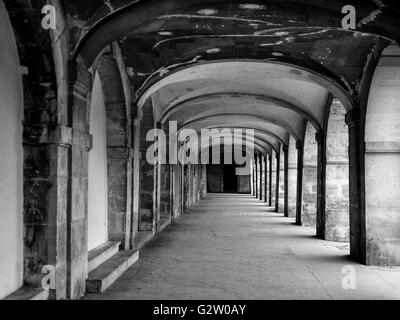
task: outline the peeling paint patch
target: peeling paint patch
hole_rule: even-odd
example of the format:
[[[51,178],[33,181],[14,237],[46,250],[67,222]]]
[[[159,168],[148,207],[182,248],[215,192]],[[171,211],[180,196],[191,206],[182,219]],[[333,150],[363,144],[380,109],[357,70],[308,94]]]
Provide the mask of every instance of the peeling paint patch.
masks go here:
[[[140,73],[140,72],[135,75],[140,76],[147,76],[152,74],[150,73]]]
[[[281,31],[279,32],[275,32],[274,35],[278,37],[282,37],[290,35],[288,34],[290,33],[285,31]]]
[[[206,52],[210,54],[215,53],[217,53],[221,51],[221,49],[217,48],[212,48],[214,49],[210,49],[206,51]]]
[[[374,21],[377,17],[378,15],[382,13],[382,11],[378,9],[379,10],[372,11],[368,16],[364,18],[359,22],[357,26],[360,27],[362,27],[361,26]]]
[[[198,15],[192,14],[167,14],[169,15],[164,15],[157,18],[161,20],[166,19],[182,18],[191,19],[211,19],[229,21],[241,21],[251,23],[257,23],[269,26],[281,26],[280,24],[272,23],[268,22],[264,20],[255,19],[239,18],[236,16],[229,17],[221,16],[207,16],[196,14]]]
[[[169,73],[169,70],[165,68],[161,68],[158,72],[160,77],[163,77],[164,75]]]
[[[202,9],[196,12],[199,14],[204,15],[210,15],[217,14],[218,12],[218,10],[214,9]]]
[[[173,35],[173,33],[168,31],[162,31],[158,32],[159,35],[164,36],[169,36]]]
[[[110,0],[106,0],[105,2],[104,0],[104,3],[110,10],[112,12],[115,10],[111,3],[110,4]]]
[[[298,35],[300,36],[311,36],[319,34],[325,33],[329,31],[329,29],[324,29],[322,30],[321,30],[314,32],[304,33]]]
[[[129,77],[133,77],[135,75],[134,72],[133,68],[131,67],[127,67],[126,70],[127,74]]]
[[[382,2],[381,0],[372,0],[378,7],[382,8],[386,7],[385,6]]]
[[[287,37],[285,39],[286,42],[291,43],[295,41],[295,37],[291,36]]]
[[[267,8],[263,5],[257,4],[240,4],[239,7],[240,9],[253,10],[264,10]]]
[[[355,31],[354,30],[353,37],[355,38],[366,37],[371,35],[366,33]]]

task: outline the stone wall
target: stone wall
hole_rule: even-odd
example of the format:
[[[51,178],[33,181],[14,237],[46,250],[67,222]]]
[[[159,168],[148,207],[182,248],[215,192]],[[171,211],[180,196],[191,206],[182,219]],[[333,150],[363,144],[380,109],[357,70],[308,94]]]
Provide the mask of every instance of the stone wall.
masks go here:
[[[348,132],[345,120],[345,115],[346,111],[340,101],[335,99],[332,104],[330,109],[330,113],[327,131],[326,150],[327,153],[326,174],[325,229],[325,239],[333,241],[349,241],[349,187],[348,144]]]
[[[303,193],[302,216],[302,224],[306,226],[316,226],[317,202],[317,142],[315,138],[316,131],[312,125],[308,122],[307,126],[304,145],[304,155],[303,178]]]

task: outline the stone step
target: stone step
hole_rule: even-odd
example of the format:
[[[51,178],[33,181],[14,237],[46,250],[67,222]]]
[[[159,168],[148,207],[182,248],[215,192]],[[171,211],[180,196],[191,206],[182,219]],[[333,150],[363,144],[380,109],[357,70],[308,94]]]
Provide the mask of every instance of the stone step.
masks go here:
[[[137,250],[139,250],[146,244],[154,238],[154,232],[152,231],[139,231],[136,236],[135,239],[134,244],[134,248]]]
[[[159,231],[158,231],[159,233],[163,231],[171,222],[171,221],[170,217],[169,219],[161,219],[160,222]]]
[[[107,242],[91,250],[88,254],[88,272],[92,271],[109,259],[117,253],[118,253],[121,242],[119,241],[107,241]]]
[[[116,254],[107,261],[102,264],[91,272],[90,272],[86,281],[86,289],[87,293],[102,293],[112,284],[131,266],[138,260],[139,256],[139,251],[135,250],[129,250],[127,251],[121,251]]]
[[[25,286],[23,286],[23,287],[4,299],[5,300],[49,300],[49,296],[50,296],[49,290],[45,290],[41,288],[33,288]]]

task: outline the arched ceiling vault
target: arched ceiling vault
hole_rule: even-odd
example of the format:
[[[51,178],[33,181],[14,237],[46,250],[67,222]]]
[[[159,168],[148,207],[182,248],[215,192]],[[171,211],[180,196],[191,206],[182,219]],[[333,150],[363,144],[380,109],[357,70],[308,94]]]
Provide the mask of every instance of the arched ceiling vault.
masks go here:
[[[300,140],[300,137],[294,128],[288,122],[284,120],[246,114],[246,113],[223,113],[219,114],[212,114],[191,119],[183,123],[182,128],[190,127],[199,123],[202,125],[210,123],[219,125],[230,126],[233,130],[236,125],[243,125],[247,124],[249,125],[253,125],[253,130],[259,127],[268,126],[273,129],[271,131],[276,133],[282,139],[284,139],[284,136],[279,134],[284,131],[275,131],[275,127],[279,127],[285,130],[285,133],[293,135],[296,140]]]
[[[177,120],[181,126],[208,127],[246,127],[275,136],[281,143],[286,144],[290,133],[297,139],[303,138],[307,120],[318,130],[324,127],[328,103],[333,95],[339,99],[347,110],[351,110],[357,103],[364,88],[368,87],[368,74],[374,57],[378,57],[383,49],[393,41],[400,42],[400,7],[397,2],[390,0],[351,1],[337,0],[272,0],[268,1],[204,0],[123,0],[91,1],[91,5],[75,0],[69,0],[66,5],[66,11],[76,31],[70,42],[76,43],[75,58],[89,67],[104,47],[118,41],[131,82],[135,89],[137,102],[140,107],[151,100],[156,121]],[[357,15],[357,30],[345,30],[341,28],[342,8],[346,5],[354,5]]]
[[[252,59],[256,60],[288,62],[323,73],[329,74],[339,83],[344,84],[349,92],[356,91],[363,74],[364,66],[370,58],[370,54],[379,54],[381,49],[391,41],[400,42],[400,32],[398,25],[400,15],[399,4],[393,0],[367,1],[319,0],[310,0],[306,2],[302,0],[241,1],[229,0],[129,0],[110,0],[105,4],[100,1],[93,1],[92,5],[82,3],[82,1],[70,0],[66,6],[66,10],[75,26],[75,34],[71,41],[76,43],[75,57],[89,66],[104,47],[115,41],[119,41],[126,59],[126,65],[132,68],[135,75],[135,86],[140,87],[152,73],[158,70],[170,69],[174,66],[187,66],[196,62],[229,59]],[[346,5],[354,5],[357,15],[357,30],[343,30],[341,23],[343,17],[342,8]]]
[[[236,98],[241,101],[242,105],[236,107],[246,107],[248,111],[255,109],[261,114],[266,111],[279,108],[284,112],[286,112],[286,115],[291,113],[293,118],[299,117],[309,121],[317,130],[319,127],[318,121],[310,114],[303,110],[307,108],[301,108],[286,101],[278,98],[269,96],[265,94],[252,93],[248,92],[240,92],[240,90],[233,91],[233,87],[230,91],[224,91],[223,87],[214,87],[210,88],[208,87],[196,91],[196,94],[190,93],[176,100],[167,107],[159,120],[161,123],[174,120],[179,121],[182,117],[181,115],[183,111],[188,112],[192,115],[192,109],[196,109],[205,100],[218,99],[226,105],[224,98]],[[215,101],[216,111],[220,109],[220,101]],[[230,110],[232,111],[237,110],[230,105]],[[202,112],[208,111],[202,106]],[[254,90],[255,89],[249,87],[249,91]],[[246,100],[253,100],[250,102]],[[208,93],[203,93],[207,91]]]
[[[243,135],[233,134],[231,142],[234,149],[240,148],[246,151],[249,155],[256,151],[258,151],[264,154],[272,154],[273,148],[275,151],[279,150],[280,144],[276,146],[272,146],[271,143],[266,140],[260,139],[260,136],[255,136],[254,139],[253,149],[249,149],[249,147],[246,143],[245,137],[241,136]],[[202,151],[204,149],[201,143],[200,136],[200,132],[198,132],[194,135],[190,136],[190,140],[185,145],[185,150],[190,149],[194,152],[198,151]],[[210,140],[208,146],[212,147],[215,146],[220,146],[221,148],[222,141]]]
[[[180,130],[189,129],[194,130],[195,134],[191,138],[192,141],[199,141],[203,130],[211,130],[213,129],[218,130],[229,129],[232,133],[232,137],[239,141],[244,145],[246,144],[245,135],[247,130],[252,130],[255,143],[261,144],[265,147],[268,146],[267,149],[273,148],[277,152],[279,152],[281,144],[285,144],[288,142],[288,138],[283,139],[274,133],[270,131],[266,128],[257,129],[242,127],[237,127],[232,132],[231,127],[225,125],[217,126],[204,127],[204,124],[199,124],[197,128],[192,126],[189,128],[184,128]]]
[[[175,121],[184,126],[196,123],[204,123],[200,120],[222,119],[222,123],[212,123],[216,125],[228,124],[233,127],[244,121],[249,128],[260,128],[270,123],[276,126],[268,127],[286,143],[285,137],[290,134],[297,140],[303,140],[306,120],[310,121],[317,130],[323,129],[327,102],[330,96],[329,88],[335,91],[331,84],[304,70],[281,64],[246,61],[224,61],[199,65],[168,75],[145,91],[138,102],[139,108],[151,98],[153,106],[155,118],[163,123],[168,120]],[[342,91],[336,89],[338,96]],[[346,105],[351,108],[350,103]]]

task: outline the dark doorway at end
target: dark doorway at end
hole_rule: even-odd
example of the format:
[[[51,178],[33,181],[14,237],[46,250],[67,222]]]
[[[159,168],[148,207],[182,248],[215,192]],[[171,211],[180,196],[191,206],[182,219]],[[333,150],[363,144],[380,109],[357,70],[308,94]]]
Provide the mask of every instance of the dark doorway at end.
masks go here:
[[[240,166],[234,165],[207,165],[207,192],[212,193],[235,193],[250,194],[251,191],[250,186],[250,175],[237,175],[236,169]]]

